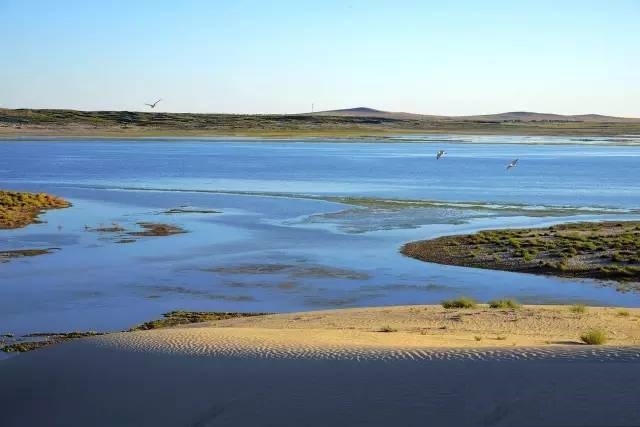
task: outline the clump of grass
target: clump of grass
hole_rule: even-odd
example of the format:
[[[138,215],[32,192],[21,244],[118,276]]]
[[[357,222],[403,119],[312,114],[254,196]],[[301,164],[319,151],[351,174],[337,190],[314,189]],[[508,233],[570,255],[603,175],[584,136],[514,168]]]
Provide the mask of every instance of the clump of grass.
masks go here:
[[[578,314],[582,314],[586,312],[587,308],[585,304],[575,304],[571,306],[570,305],[569,310],[573,313]]]
[[[621,317],[628,317],[630,316],[630,312],[627,310],[619,310],[617,313],[618,316]]]
[[[507,338],[507,336],[502,335],[498,335],[497,337],[496,335],[496,340],[506,340]]]
[[[387,333],[396,332],[397,332],[397,329],[391,327],[387,325],[378,329],[377,332]]]
[[[450,300],[444,300],[441,304],[445,309],[460,308],[468,309],[469,308],[474,308],[477,306],[477,302],[473,299],[468,297],[461,297],[456,299]]]
[[[599,329],[593,329],[580,336],[580,338],[585,344],[592,345],[602,345],[607,341],[607,337],[605,332]]]
[[[480,336],[474,336],[475,341],[479,342],[480,341],[482,340],[482,337]]]
[[[498,300],[493,300],[488,303],[490,308],[499,309],[516,309],[520,307],[520,304],[516,301],[512,299],[496,299]]]

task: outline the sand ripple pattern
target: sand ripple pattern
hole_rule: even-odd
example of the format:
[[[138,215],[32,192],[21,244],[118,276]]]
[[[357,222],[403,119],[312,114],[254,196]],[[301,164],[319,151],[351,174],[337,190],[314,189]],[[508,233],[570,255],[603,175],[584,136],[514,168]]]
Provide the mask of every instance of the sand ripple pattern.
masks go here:
[[[606,346],[596,347],[577,345],[541,347],[489,348],[451,348],[381,347],[362,345],[327,345],[321,342],[317,343],[311,338],[304,340],[286,340],[279,336],[271,338],[266,335],[253,336],[245,335],[225,329],[207,328],[196,329],[190,328],[113,334],[90,339],[100,346],[126,351],[159,353],[192,356],[207,356],[250,359],[292,359],[347,360],[492,360],[524,360],[593,361],[640,362],[640,347],[620,347]]]

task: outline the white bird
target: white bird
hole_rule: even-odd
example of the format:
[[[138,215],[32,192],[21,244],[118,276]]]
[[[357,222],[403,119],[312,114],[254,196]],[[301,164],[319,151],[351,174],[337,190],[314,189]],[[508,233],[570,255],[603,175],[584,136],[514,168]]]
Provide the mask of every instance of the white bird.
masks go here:
[[[437,152],[436,159],[438,160],[446,154],[446,151],[442,150],[440,150]]]
[[[510,170],[512,168],[516,167],[519,159],[514,159],[507,165],[506,170]]]
[[[153,109],[162,99],[158,99],[158,100],[151,104],[147,103],[144,104],[146,105]]]

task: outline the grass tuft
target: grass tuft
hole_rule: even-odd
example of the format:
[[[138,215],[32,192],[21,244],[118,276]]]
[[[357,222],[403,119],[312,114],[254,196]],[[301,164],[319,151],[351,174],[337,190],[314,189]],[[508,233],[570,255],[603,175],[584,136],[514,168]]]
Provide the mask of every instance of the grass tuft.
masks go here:
[[[461,297],[456,299],[450,300],[446,300],[442,301],[441,305],[446,309],[459,308],[467,309],[471,308],[475,308],[477,306],[477,302],[473,299],[468,297]]]
[[[516,309],[520,307],[521,305],[516,301],[512,299],[496,299],[498,300],[493,300],[488,303],[490,308],[499,309]]]
[[[585,344],[592,345],[602,345],[607,341],[607,337],[605,332],[601,330],[597,329],[593,329],[580,336],[580,338]]]
[[[569,310],[573,313],[578,314],[582,314],[586,312],[587,310],[587,308],[585,304],[575,304],[571,306],[570,305]]]
[[[377,332],[387,333],[396,332],[397,332],[397,329],[391,327],[387,325],[378,329]]]

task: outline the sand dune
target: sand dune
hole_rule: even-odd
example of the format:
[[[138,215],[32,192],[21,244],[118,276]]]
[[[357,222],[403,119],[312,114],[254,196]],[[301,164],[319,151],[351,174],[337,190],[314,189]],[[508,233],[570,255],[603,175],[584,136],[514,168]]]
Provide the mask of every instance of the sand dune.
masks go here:
[[[608,350],[597,350],[603,355],[620,353],[614,347],[627,346],[640,346],[640,309],[590,308],[584,313],[573,313],[568,306],[524,306],[518,309],[492,309],[486,306],[470,309],[444,309],[438,305],[346,309],[236,318],[167,329],[129,333],[112,334],[96,339],[99,345],[132,350],[199,355],[268,357],[355,358],[413,358],[472,357],[476,358],[491,357],[492,352],[480,351],[484,348],[507,348],[516,350],[502,353],[508,358],[524,358],[537,355],[577,355],[594,350],[585,350],[579,335],[596,328],[605,331],[608,337]],[[556,346],[568,346],[573,348],[551,350]],[[467,351],[452,351],[453,348],[465,348]]]
[[[433,306],[396,307],[323,311],[224,320],[182,327],[114,334],[69,342],[11,358],[0,363],[0,426],[186,426],[376,426],[401,425],[406,426],[639,425],[640,346],[638,342],[638,308],[623,315],[616,308],[589,308],[585,314],[571,313],[567,307],[524,307],[518,310],[492,310],[486,307],[468,310],[446,310]],[[605,326],[614,345],[545,344],[545,335],[575,343],[580,330]],[[487,337],[478,342],[471,336],[480,330]],[[507,339],[498,340],[496,333],[508,333]],[[382,326],[397,332],[378,332]]]

